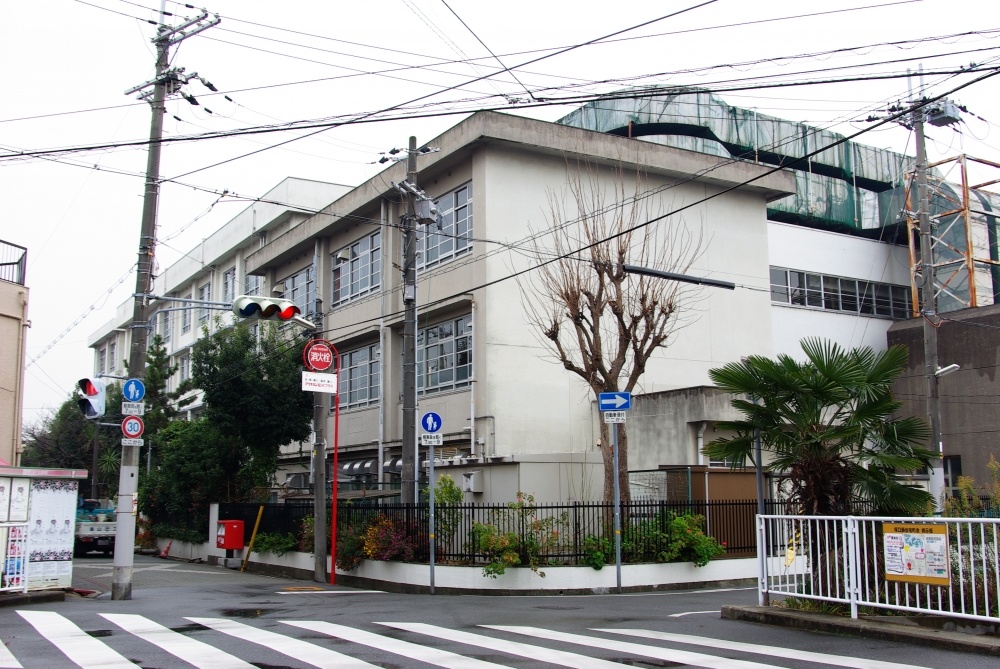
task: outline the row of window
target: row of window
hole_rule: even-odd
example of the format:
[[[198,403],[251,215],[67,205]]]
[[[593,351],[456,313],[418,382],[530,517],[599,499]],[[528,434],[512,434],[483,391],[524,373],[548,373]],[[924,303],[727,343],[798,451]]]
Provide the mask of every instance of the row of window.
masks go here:
[[[424,226],[418,233],[418,269],[433,267],[471,251],[472,217],[472,186],[470,182],[438,199],[437,204],[440,216],[438,225]],[[337,251],[334,255],[331,302],[334,307],[379,289],[381,285],[381,231],[376,231]],[[309,266],[277,283],[283,287],[283,298],[295,303],[307,316],[315,313],[316,285],[313,268]],[[181,334],[190,333],[192,326],[192,312],[197,310],[199,328],[210,322],[213,309],[202,307],[181,308],[179,309]],[[222,302],[232,302],[236,294],[236,267],[231,267],[222,273]],[[157,316],[156,330],[165,342],[170,341],[173,328],[172,311],[163,310]],[[262,276],[246,275],[243,295],[261,295]],[[199,301],[212,301],[212,282],[208,281],[198,286],[196,293],[188,293],[182,297],[189,300],[196,294]]]
[[[770,271],[771,300],[776,303],[798,305],[871,316],[904,320],[911,317],[910,290],[905,286],[810,273],[787,269],[772,267]]]
[[[472,207],[472,186],[471,182],[437,199],[439,218],[438,224],[423,226],[417,231],[417,270],[428,269],[447,262],[471,251],[473,222]],[[334,262],[331,303],[336,306],[370,293],[381,287],[381,264],[382,236],[380,231],[376,231],[333,253]],[[305,309],[301,303],[295,302],[301,308]]]
[[[464,316],[421,329],[417,332],[417,386],[419,394],[430,394],[466,387],[472,382],[472,343],[471,316]],[[340,407],[346,409],[368,406],[379,403],[381,384],[381,354],[379,344],[372,344],[341,353],[341,366],[338,385]]]

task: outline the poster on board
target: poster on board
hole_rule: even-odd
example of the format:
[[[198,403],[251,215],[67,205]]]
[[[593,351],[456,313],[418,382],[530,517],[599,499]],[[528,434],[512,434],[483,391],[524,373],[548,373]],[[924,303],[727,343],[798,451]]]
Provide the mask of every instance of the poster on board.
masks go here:
[[[10,497],[8,519],[9,522],[24,522],[28,520],[30,482],[29,478],[11,477]]]
[[[54,587],[72,587],[72,563],[78,483],[74,480],[34,479],[31,484],[30,516],[28,520],[28,560],[25,571],[28,589]]]
[[[0,477],[0,522],[4,522],[8,521],[8,517],[10,498],[11,485],[12,479],[9,477]]]
[[[882,526],[883,530],[883,551],[886,580],[946,586],[950,585],[950,576],[947,526],[943,523],[895,523],[883,522]]]

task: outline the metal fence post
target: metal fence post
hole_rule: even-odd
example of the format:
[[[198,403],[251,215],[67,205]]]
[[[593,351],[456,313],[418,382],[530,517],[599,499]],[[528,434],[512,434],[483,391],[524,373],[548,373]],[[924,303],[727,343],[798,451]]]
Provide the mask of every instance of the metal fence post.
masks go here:
[[[845,558],[850,594],[851,619],[858,619],[858,605],[860,576],[859,572],[860,558],[857,538],[858,534],[858,520],[851,515],[845,519],[845,526],[847,549]]]
[[[767,571],[766,558],[767,560],[766,519],[761,515],[756,515],[757,527],[757,542],[758,578],[758,602],[759,606],[769,606],[769,594],[767,588]]]

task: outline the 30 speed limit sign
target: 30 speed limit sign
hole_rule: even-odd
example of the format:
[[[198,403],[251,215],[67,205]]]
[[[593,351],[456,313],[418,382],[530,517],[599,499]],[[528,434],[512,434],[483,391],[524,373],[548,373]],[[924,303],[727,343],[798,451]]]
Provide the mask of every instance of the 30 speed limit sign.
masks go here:
[[[144,422],[139,416],[127,416],[122,422],[121,427],[123,436],[130,439],[137,438],[143,434],[144,428]]]

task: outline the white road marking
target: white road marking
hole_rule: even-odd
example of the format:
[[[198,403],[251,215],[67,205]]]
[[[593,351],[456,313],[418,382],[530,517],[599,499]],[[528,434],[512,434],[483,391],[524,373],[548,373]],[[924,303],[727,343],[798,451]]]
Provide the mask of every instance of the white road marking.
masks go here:
[[[627,629],[597,629],[596,631],[716,648],[720,648],[744,652],[832,665],[857,669],[928,669],[914,665],[820,653],[794,649],[686,635],[647,630]]]
[[[690,615],[705,614],[721,614],[721,610],[711,610],[709,611],[693,611],[673,614],[669,614],[668,617],[678,618],[683,617]]]
[[[19,615],[35,628],[40,634],[51,642],[75,664],[84,669],[121,669],[128,668],[135,669],[137,666],[99,640],[89,635],[73,623],[58,613],[43,611],[18,611]]]
[[[777,669],[776,665],[764,664],[685,651],[598,638],[531,627],[511,626],[483,625],[483,627],[557,641],[574,643],[590,647],[648,657],[712,669]]]
[[[2,640],[0,640],[0,669],[23,669],[22,665],[18,662]]]
[[[471,645],[478,648],[487,649],[527,658],[549,665],[571,667],[577,669],[622,669],[622,664],[569,652],[549,649],[515,641],[509,641],[422,623],[378,623],[394,628],[426,635],[436,638]]]
[[[372,590],[319,590],[311,591],[277,591],[276,594],[285,595],[305,595],[328,594],[388,594],[384,591]]]
[[[100,614],[101,616],[132,634],[193,665],[205,669],[256,669],[255,666],[210,645],[185,636],[139,615],[131,614]]]
[[[321,621],[280,621],[285,624],[325,634],[437,666],[452,669],[510,669],[505,666],[472,658],[451,652],[387,637],[354,628]]]
[[[260,629],[227,619],[187,617],[187,619],[215,630],[240,639],[261,645],[311,665],[325,669],[370,669],[376,666],[332,650],[327,649],[308,642],[265,630]]]

